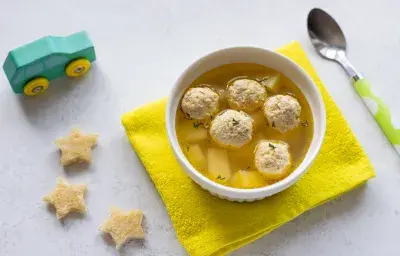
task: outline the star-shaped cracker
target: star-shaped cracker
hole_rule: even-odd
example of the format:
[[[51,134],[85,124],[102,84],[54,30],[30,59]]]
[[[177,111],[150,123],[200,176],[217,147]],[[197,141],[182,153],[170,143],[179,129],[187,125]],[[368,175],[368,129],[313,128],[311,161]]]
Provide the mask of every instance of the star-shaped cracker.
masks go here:
[[[65,166],[75,163],[83,162],[87,163],[91,163],[92,159],[91,148],[96,145],[98,135],[96,134],[83,135],[79,129],[76,128],[75,127],[67,138],[59,138],[55,141],[56,145],[60,148],[61,152],[61,164]]]
[[[57,187],[49,194],[43,198],[44,201],[54,206],[56,211],[56,215],[58,219],[61,219],[71,212],[75,212],[86,213],[86,207],[85,203],[84,198],[87,188],[86,184],[79,184],[75,185],[69,184],[67,180],[63,178],[59,177],[57,180]]]
[[[125,212],[115,207],[112,207],[110,217],[100,226],[100,230],[111,235],[116,244],[116,249],[119,250],[122,245],[130,239],[144,239],[144,232],[141,225],[143,214],[142,210],[134,210]]]

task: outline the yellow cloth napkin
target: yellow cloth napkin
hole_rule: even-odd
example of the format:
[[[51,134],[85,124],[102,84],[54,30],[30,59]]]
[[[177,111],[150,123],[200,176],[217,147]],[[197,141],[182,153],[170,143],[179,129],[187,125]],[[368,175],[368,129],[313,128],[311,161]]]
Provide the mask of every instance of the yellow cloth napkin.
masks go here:
[[[319,155],[309,170],[295,185],[280,193],[260,201],[249,203],[236,203],[220,199],[203,190],[186,175],[176,160],[167,140],[164,117],[166,100],[163,99],[134,110],[124,115],[122,121],[130,141],[151,177],[165,204],[174,226],[179,240],[190,255],[203,256],[214,255],[224,255],[257,239],[308,210],[344,193],[362,184],[375,175],[374,170],[347,123],[336,105],[322,84],[301,46],[297,41],[277,50],[287,56],[304,68],[318,86],[323,97],[327,113],[327,127],[325,139]]]

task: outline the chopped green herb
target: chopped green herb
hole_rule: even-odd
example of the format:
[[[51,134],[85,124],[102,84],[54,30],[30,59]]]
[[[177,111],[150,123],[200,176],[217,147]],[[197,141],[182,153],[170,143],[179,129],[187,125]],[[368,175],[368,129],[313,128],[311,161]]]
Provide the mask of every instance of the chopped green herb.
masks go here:
[[[215,118],[211,115],[210,118],[211,121]]]
[[[190,149],[188,145],[187,148],[188,153]]]
[[[250,167],[249,165],[247,168],[243,168],[239,170],[245,172],[248,171],[249,171]]]
[[[275,125],[275,122],[272,122],[271,126],[273,127],[277,127]]]
[[[277,148],[275,147],[277,146],[272,145],[274,144],[269,143],[269,147],[273,149]]]
[[[233,125],[234,126],[239,124],[239,121],[234,119],[234,117],[232,121]]]
[[[301,122],[301,124],[302,126],[307,127],[309,126],[307,125],[309,125],[307,120],[303,122]]]
[[[219,174],[217,177],[217,180],[225,180],[225,177],[221,177]]]
[[[281,110],[280,106],[277,104],[275,104],[278,109]]]
[[[202,123],[198,121],[197,121],[193,123],[193,127],[197,129],[198,129],[199,126],[203,124],[204,123]]]
[[[258,82],[263,83],[264,82],[268,82],[266,81],[272,80],[270,79],[274,77],[272,76],[265,76],[267,77],[260,78],[259,77]]]
[[[206,141],[209,141],[207,142],[212,143],[212,141],[211,140],[207,138]]]

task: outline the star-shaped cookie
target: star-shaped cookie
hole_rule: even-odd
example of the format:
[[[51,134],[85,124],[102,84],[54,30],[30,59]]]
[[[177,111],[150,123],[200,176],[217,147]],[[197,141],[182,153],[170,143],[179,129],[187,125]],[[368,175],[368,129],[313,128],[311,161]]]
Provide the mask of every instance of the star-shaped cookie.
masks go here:
[[[144,239],[144,232],[141,225],[143,214],[142,210],[134,210],[125,212],[115,207],[112,207],[110,217],[100,226],[100,230],[106,233],[109,233],[115,242],[118,251],[122,245],[130,239]]]
[[[58,219],[61,219],[71,212],[75,212],[86,213],[86,207],[85,203],[84,198],[87,188],[86,184],[79,184],[75,185],[69,184],[67,180],[63,178],[59,177],[57,180],[57,187],[49,194],[43,198],[44,201],[54,206],[56,211],[56,215]]]
[[[64,166],[80,162],[91,163],[92,159],[91,148],[96,145],[98,135],[96,134],[83,135],[79,129],[76,128],[75,127],[67,138],[58,138],[55,143],[61,151],[61,164]]]

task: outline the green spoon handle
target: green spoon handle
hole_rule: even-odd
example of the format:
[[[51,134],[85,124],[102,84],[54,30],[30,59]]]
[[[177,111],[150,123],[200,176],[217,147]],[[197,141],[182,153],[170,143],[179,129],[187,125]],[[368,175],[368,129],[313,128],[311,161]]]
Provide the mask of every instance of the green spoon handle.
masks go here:
[[[371,87],[369,83],[366,79],[363,78],[353,83],[355,88],[355,89],[359,95],[363,100],[379,125],[391,143],[394,147],[397,153],[400,155],[400,130],[395,127],[392,121],[392,117],[389,109],[385,103],[378,97],[372,92]]]

